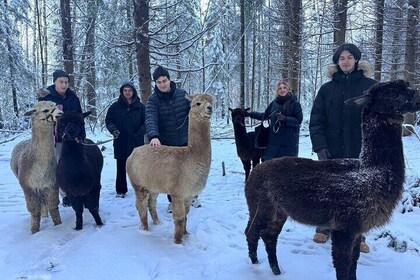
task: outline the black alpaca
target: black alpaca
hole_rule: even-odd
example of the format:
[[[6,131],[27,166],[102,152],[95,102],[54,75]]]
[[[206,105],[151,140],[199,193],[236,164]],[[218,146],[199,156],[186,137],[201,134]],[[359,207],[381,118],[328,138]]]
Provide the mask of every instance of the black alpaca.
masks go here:
[[[237,108],[233,109],[229,108],[230,111],[234,129],[235,140],[237,151],[237,153],[241,160],[245,171],[245,182],[248,178],[251,170],[251,163],[253,168],[258,165],[261,161],[263,154],[263,150],[255,147],[256,133],[254,132],[247,132],[245,125],[245,112],[249,110],[249,108],[245,109],[241,108]]]
[[[403,190],[405,168],[401,135],[402,131],[403,113],[420,111],[420,93],[408,88],[403,80],[374,85],[365,95],[347,101],[346,104],[357,104],[364,107],[362,115],[362,151],[359,159],[339,159],[315,161],[310,159],[288,157],[270,160],[259,165],[252,172],[246,184],[245,191],[250,217],[245,232],[248,244],[249,254],[252,263],[258,263],[257,252],[258,241],[261,236],[265,244],[270,266],[274,274],[280,274],[276,253],[277,238],[288,216],[300,223],[330,228],[332,232],[332,256],[337,280],[355,280],[361,235],[375,227],[379,227],[388,222]]]
[[[57,136],[61,139],[63,144],[60,159],[58,163],[56,175],[59,186],[67,195],[72,202],[72,206],[76,214],[76,230],[81,230],[83,227],[83,210],[85,206],[89,210],[98,226],[104,225],[103,224],[98,211],[101,185],[100,181],[103,164],[103,157],[99,148],[95,145],[87,146],[82,144],[93,144],[92,140],[86,139],[86,135],[84,123],[84,118],[90,114],[90,112],[84,113],[66,112],[59,118],[57,128]]]

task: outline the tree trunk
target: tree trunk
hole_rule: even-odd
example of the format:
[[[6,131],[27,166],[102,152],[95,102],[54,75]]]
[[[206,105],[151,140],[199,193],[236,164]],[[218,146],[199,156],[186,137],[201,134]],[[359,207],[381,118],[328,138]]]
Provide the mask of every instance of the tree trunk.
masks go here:
[[[240,34],[241,38],[240,57],[240,62],[239,60],[240,68],[239,72],[240,78],[240,105],[243,109],[245,105],[245,0],[241,0],[240,3]]]
[[[290,37],[288,41],[290,45],[289,50],[288,56],[290,57],[289,70],[288,81],[289,79],[289,85],[291,89],[300,93],[299,85],[300,61],[301,38],[302,26],[302,0],[294,0],[289,2],[288,13],[290,16],[290,22],[289,29],[290,27],[289,35]]]
[[[140,93],[142,102],[145,103],[151,94],[151,77],[150,70],[149,39],[149,1],[145,0],[133,0],[134,6],[134,18],[135,30],[137,66],[139,75],[138,74],[140,89]]]
[[[91,120],[95,120],[97,116],[96,99],[96,83],[95,44],[95,35],[96,23],[97,11],[96,0],[89,0],[88,4],[87,13],[88,17],[87,22],[87,28],[86,39],[85,52],[86,56],[85,60],[86,78],[86,93],[88,108],[92,113],[89,117]]]
[[[334,6],[334,44],[337,46],[342,44],[345,43],[346,39],[347,13],[347,8],[348,0],[333,0]]]
[[[60,0],[61,21],[63,41],[63,56],[64,70],[71,75],[75,74],[74,73],[74,50],[72,32],[71,19],[70,0]],[[74,87],[74,75],[72,80],[70,78],[70,87]]]
[[[415,80],[415,75],[419,49],[417,40],[418,38],[418,34],[417,27],[419,23],[419,0],[409,0],[409,5],[407,23],[407,29],[405,55],[405,64],[404,79],[410,83],[410,84],[414,84]],[[416,113],[407,113],[404,117],[404,123],[414,125],[416,117]],[[411,134],[405,128],[403,131],[403,135],[407,135]]]
[[[384,16],[384,5],[385,1],[383,0],[376,0],[376,18],[377,16],[376,25],[376,39],[375,43],[376,47],[375,48],[375,72],[374,76],[375,80],[380,81],[381,79],[382,68],[383,46],[383,38]]]
[[[19,117],[19,110],[17,100],[16,76],[16,69],[15,60],[13,54],[12,41],[11,43],[12,37],[11,30],[9,25],[5,25],[6,39],[5,37],[6,43],[8,60],[10,77],[11,90],[12,94],[13,105],[13,109],[15,113],[16,116]],[[4,11],[4,16],[8,17],[8,4],[7,0],[4,0],[6,11]]]

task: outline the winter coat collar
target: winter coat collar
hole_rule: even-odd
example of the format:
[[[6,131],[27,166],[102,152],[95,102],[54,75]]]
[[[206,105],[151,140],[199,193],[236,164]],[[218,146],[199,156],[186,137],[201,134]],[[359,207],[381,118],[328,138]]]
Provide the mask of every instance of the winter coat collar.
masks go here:
[[[38,91],[38,97],[41,98],[51,94],[51,95],[62,98],[64,97],[58,93],[55,89],[55,85],[52,85],[46,88],[46,89],[44,88]],[[72,97],[77,95],[69,88],[68,88],[66,92],[66,98]]]
[[[371,77],[373,74],[373,69],[369,62],[361,60],[358,64],[358,69],[355,71],[362,71],[364,77]],[[328,67],[326,73],[329,78],[332,79],[334,74],[340,71],[339,70],[337,66],[338,65],[333,64],[329,66]]]

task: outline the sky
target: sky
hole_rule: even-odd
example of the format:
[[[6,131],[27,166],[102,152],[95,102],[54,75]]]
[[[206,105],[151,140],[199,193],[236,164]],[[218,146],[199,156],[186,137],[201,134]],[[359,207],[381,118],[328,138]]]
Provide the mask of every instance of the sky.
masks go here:
[[[168,204],[166,195],[159,195],[157,209],[162,224],[154,225],[149,221],[149,232],[141,230],[139,217],[136,210],[134,192],[130,185],[128,195],[124,198],[116,198],[114,189],[115,173],[115,161],[113,157],[112,143],[105,144],[104,159],[105,163],[101,178],[102,188],[100,202],[100,214],[105,225],[98,228],[89,212],[85,209],[83,230],[75,231],[75,214],[71,208],[60,206],[62,224],[54,226],[50,218],[42,218],[40,232],[32,235],[30,231],[30,216],[26,209],[23,192],[9,166],[11,151],[18,142],[31,136],[26,132],[14,140],[0,145],[0,279],[11,280],[19,279],[38,280],[80,280],[191,279],[222,280],[226,279],[331,280],[336,279],[331,257],[331,243],[317,244],[312,241],[315,228],[288,219],[279,237],[277,253],[282,274],[278,276],[273,275],[269,266],[264,246],[261,240],[258,247],[259,264],[250,264],[244,230],[248,220],[248,211],[244,194],[244,172],[236,152],[234,139],[212,139],[212,160],[210,173],[206,187],[200,195],[202,208],[192,208],[188,216],[187,230],[189,234],[180,245],[173,242],[174,227],[171,215],[165,212]],[[420,207],[413,207],[411,212],[401,213],[403,206],[399,203],[390,222],[380,228],[372,230],[365,235],[372,252],[360,256],[357,273],[358,279],[391,280],[395,279],[420,280]],[[420,141],[413,136],[403,138],[406,163],[406,189],[420,179]],[[299,156],[315,159],[307,132],[304,128],[301,134]],[[233,136],[230,126],[212,123],[212,137]],[[111,135],[99,132],[95,134],[88,133],[88,137],[95,141],[108,139]],[[222,161],[226,168],[226,175],[222,176]]]

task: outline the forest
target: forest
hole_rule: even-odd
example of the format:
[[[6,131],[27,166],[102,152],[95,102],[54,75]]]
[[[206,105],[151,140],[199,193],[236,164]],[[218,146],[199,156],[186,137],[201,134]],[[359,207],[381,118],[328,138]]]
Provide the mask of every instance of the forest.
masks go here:
[[[8,133],[26,129],[29,125],[23,114],[37,99],[37,91],[52,84],[52,72],[57,69],[63,69],[70,73],[70,87],[74,89],[81,100],[84,111],[92,111],[91,121],[102,126],[106,110],[119,94],[118,89],[123,81],[130,80],[137,85],[143,104],[154,89],[151,73],[158,64],[169,68],[173,81],[191,93],[207,92],[215,97],[214,119],[229,123],[228,107],[250,107],[254,110],[263,110],[271,100],[278,80],[287,80],[303,105],[308,111],[320,86],[328,80],[324,70],[332,63],[332,55],[336,47],[344,42],[356,44],[362,51],[362,60],[367,60],[373,67],[375,81],[405,79],[416,88],[420,88],[420,32],[418,0],[379,0],[369,1],[353,0],[157,0],[153,1],[141,0],[2,0],[0,7],[0,130]]]

